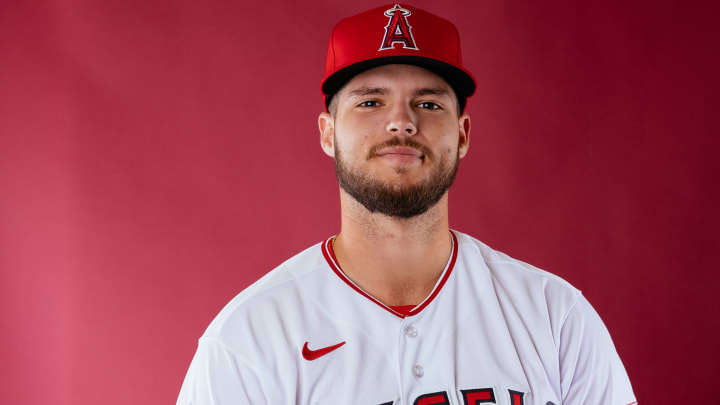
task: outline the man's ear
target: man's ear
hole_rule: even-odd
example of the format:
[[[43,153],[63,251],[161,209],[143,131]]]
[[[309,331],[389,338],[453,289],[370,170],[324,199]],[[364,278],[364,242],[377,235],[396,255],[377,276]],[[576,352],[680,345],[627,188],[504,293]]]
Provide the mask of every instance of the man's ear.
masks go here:
[[[459,142],[458,147],[459,157],[462,158],[466,155],[469,147],[471,123],[470,122],[470,117],[467,113],[463,113],[458,119],[459,131]]]
[[[334,149],[334,121],[331,115],[326,112],[322,112],[319,116],[318,120],[318,124],[320,133],[320,140],[321,146],[324,152],[329,156],[334,158],[335,154]]]

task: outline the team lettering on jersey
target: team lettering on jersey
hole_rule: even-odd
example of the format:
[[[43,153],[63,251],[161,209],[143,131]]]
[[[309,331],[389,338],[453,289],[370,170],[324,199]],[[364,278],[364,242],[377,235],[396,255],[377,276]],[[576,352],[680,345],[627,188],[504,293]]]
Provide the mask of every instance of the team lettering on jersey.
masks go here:
[[[411,28],[407,20],[407,16],[411,15],[410,11],[397,4],[391,9],[386,10],[384,14],[390,18],[387,26],[385,26],[385,33],[382,44],[379,50],[393,49],[395,43],[400,42],[405,49],[412,49],[419,50],[416,46],[415,41],[412,35]]]
[[[464,405],[493,404],[497,403],[493,388],[478,389],[460,390]],[[440,391],[421,395],[414,400],[413,405],[450,405],[449,397],[446,391]],[[524,405],[524,393],[519,391],[508,390],[510,405]],[[393,405],[392,401],[378,405]]]

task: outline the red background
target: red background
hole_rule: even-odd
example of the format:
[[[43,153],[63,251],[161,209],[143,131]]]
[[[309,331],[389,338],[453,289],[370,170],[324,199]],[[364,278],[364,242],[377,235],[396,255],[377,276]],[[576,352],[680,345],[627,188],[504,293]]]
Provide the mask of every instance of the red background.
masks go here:
[[[173,404],[201,333],[221,307],[243,288],[288,257],[338,231],[339,205],[332,161],[321,152],[315,118],[322,108],[319,86],[330,29],[339,18],[376,6],[378,2],[208,1],[4,1],[0,3],[0,331],[0,404]],[[716,3],[685,1],[567,1],[515,2],[496,0],[440,3],[426,0],[414,4],[454,21],[462,34],[465,63],[478,79],[478,93],[468,104],[473,123],[471,147],[451,193],[451,225],[513,256],[559,274],[584,291],[608,325],[641,403],[703,403],[716,384],[720,362],[718,320],[719,179],[719,34]]]

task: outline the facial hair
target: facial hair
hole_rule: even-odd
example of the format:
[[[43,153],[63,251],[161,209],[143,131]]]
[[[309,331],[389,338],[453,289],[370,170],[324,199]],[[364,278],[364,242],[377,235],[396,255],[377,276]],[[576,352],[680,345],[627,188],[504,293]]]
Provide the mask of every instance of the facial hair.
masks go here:
[[[411,218],[425,213],[441,199],[453,183],[459,164],[459,150],[453,162],[448,162],[446,158],[438,160],[429,177],[415,184],[405,185],[387,183],[376,179],[348,165],[336,142],[335,147],[335,169],[340,187],[372,213],[379,213],[398,218]],[[433,153],[425,146],[409,138],[402,140],[396,137],[382,144],[374,146],[367,155],[368,160],[376,156],[376,152],[385,147],[398,146],[412,147],[423,153],[424,159],[434,160]],[[403,173],[406,169],[396,169],[399,174]]]

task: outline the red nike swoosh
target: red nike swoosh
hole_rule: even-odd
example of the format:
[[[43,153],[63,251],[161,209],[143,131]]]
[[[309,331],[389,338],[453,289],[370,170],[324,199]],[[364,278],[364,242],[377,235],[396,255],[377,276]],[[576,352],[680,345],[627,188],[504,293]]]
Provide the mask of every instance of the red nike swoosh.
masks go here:
[[[305,359],[310,361],[316,359],[329,353],[345,344],[345,340],[343,342],[330,346],[316,350],[310,350],[308,347],[308,342],[305,342],[302,350],[302,354]]]

